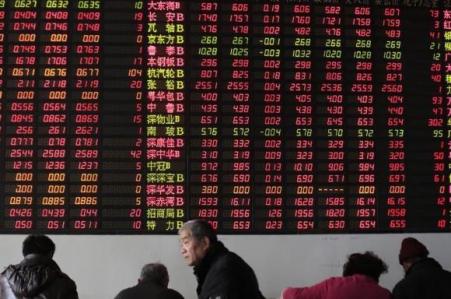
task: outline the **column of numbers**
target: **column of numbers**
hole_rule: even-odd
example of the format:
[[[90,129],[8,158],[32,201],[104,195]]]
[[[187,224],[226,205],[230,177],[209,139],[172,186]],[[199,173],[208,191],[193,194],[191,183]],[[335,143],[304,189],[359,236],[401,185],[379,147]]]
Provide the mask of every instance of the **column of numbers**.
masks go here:
[[[102,63],[102,102],[101,108],[102,146],[101,157],[102,165],[101,180],[102,184],[100,193],[102,210],[101,212],[102,230],[112,230],[116,232],[133,232],[142,231],[145,212],[142,183],[144,179],[142,173],[143,145],[143,114],[145,107],[143,103],[144,73],[143,67],[144,45],[144,20],[143,1],[134,1],[126,2],[113,0],[105,3],[102,10],[103,16],[102,39],[103,43],[102,52],[103,56]]]
[[[373,34],[371,12],[371,7],[365,6],[350,7],[347,13],[348,18],[347,30],[352,30],[353,35],[349,42],[349,51],[347,59],[355,62],[345,67],[346,72],[350,77],[351,84],[346,91],[350,103],[347,123],[350,128],[349,133],[351,153],[347,159],[350,183],[348,205],[350,209],[349,214],[351,223],[350,228],[354,230],[376,230],[377,209],[376,196],[376,174],[375,167],[376,151],[375,128],[376,124],[375,105],[373,93]]]
[[[446,111],[451,111],[451,80],[449,79],[451,76],[451,9],[450,5],[447,5],[443,12],[443,30],[445,45],[444,51],[443,52],[444,56],[443,61],[445,69],[444,68],[444,73],[446,77],[446,83],[442,92],[445,97],[446,101]],[[450,167],[449,162],[447,167],[445,164],[446,173],[448,176],[448,190],[445,196],[445,203],[448,207],[448,219],[447,228],[450,229],[451,227],[451,198],[450,194],[451,192],[450,188],[451,184]],[[447,149],[448,157],[446,161],[450,160],[449,156],[451,152],[451,142],[448,140],[451,136],[451,119],[449,115],[445,117],[446,123],[448,143],[446,149]]]
[[[74,44],[72,44],[73,64],[72,74],[73,78],[71,86],[73,90],[71,94],[72,100],[70,125],[70,143],[71,147],[70,156],[70,180],[72,184],[69,192],[71,208],[70,213],[72,220],[70,226],[76,230],[94,230],[100,228],[98,218],[100,214],[99,207],[100,202],[99,193],[99,184],[100,154],[99,150],[100,140],[100,118],[99,113],[100,109],[101,89],[100,77],[101,73],[101,24],[102,16],[100,0],[80,0],[73,3],[76,32],[73,36]]]
[[[382,54],[384,63],[382,64],[384,77],[382,79],[380,91],[386,100],[386,130],[388,162],[388,177],[387,184],[383,193],[386,194],[386,200],[387,208],[386,215],[389,219],[388,227],[392,230],[407,228],[407,222],[406,217],[407,213],[405,191],[406,193],[406,174],[405,151],[406,145],[405,138],[405,98],[403,92],[403,79],[402,42],[401,12],[399,8],[390,8],[382,9],[382,21],[381,25],[384,30],[384,36],[382,48]]]
[[[255,150],[254,165],[263,165],[263,171],[255,173],[255,206],[256,230],[279,231],[283,228],[283,198],[285,193],[283,183],[283,139],[284,135],[282,118],[283,114],[282,107],[282,40],[281,36],[282,30],[282,6],[278,0],[254,6],[253,22],[255,30],[255,38],[253,42],[253,55],[256,59],[255,64],[254,104],[255,110],[254,122],[255,126]]]
[[[318,39],[320,50],[320,59],[324,61],[319,83],[318,101],[322,104],[317,106],[317,112],[320,116],[316,125],[324,127],[321,131],[322,140],[318,143],[318,171],[319,175],[318,182],[318,204],[322,206],[319,211],[319,216],[324,218],[323,228],[334,230],[343,230],[345,226],[346,206],[344,193],[345,169],[344,108],[345,110],[343,91],[343,66],[342,57],[343,53],[342,6],[323,6],[316,20],[321,38]]]
[[[6,209],[7,217],[11,217],[7,225],[19,230],[29,229],[33,228],[33,212],[32,205],[36,203],[33,170],[35,166],[34,159],[37,153],[34,149],[36,132],[35,125],[36,98],[37,50],[36,42],[37,36],[37,26],[38,15],[36,9],[36,2],[31,1],[24,5],[16,1],[12,6],[9,17],[10,21],[8,28],[12,33],[8,35],[8,52],[12,54],[7,60],[8,68],[8,81],[7,86],[11,90],[4,96],[9,116],[6,120],[6,136],[5,140],[6,152],[5,193],[8,200],[13,207]]]
[[[220,41],[219,37],[220,7],[219,3],[215,1],[201,1],[191,4],[191,22],[197,25],[192,27],[194,32],[191,42],[192,53],[191,54],[194,59],[192,63],[193,70],[191,78],[192,90],[190,102],[191,106],[190,114],[192,119],[191,124],[191,161],[191,205],[196,208],[191,210],[191,218],[203,218],[209,221],[214,228],[218,228],[221,210],[220,199],[219,163],[220,151],[220,111],[221,105],[219,87],[220,74],[219,69]]]
[[[4,1],[0,1],[0,147],[1,145],[0,155],[6,158],[4,150],[4,119],[5,119],[4,112],[5,107],[3,102],[4,96],[4,92],[5,82],[4,78],[5,72],[5,44],[4,46],[5,38],[6,16],[6,1],[2,0]],[[5,206],[10,204],[9,200],[4,196],[0,200],[0,211],[5,211]],[[0,190],[1,194],[4,194],[4,174],[0,174],[0,183],[1,185]],[[0,228],[4,228],[4,213],[0,212]],[[4,158],[0,162],[1,169],[5,169]]]
[[[314,166],[314,151],[315,143],[313,133],[314,129],[313,90],[313,70],[312,51],[313,47],[312,14],[312,6],[308,4],[296,4],[289,8],[290,19],[286,18],[287,36],[294,36],[286,41],[289,50],[285,52],[285,64],[288,65],[285,77],[288,93],[285,94],[286,110],[285,114],[291,122],[287,126],[286,156],[287,186],[286,194],[287,218],[294,218],[294,223],[290,221],[288,229],[300,232],[313,230],[315,226],[315,210],[314,185],[315,181]]]
[[[438,218],[436,221],[436,227],[441,230],[448,228],[449,214],[449,206],[447,203],[447,198],[449,195],[448,187],[449,179],[445,170],[447,151],[445,115],[446,108],[445,99],[443,95],[443,79],[444,58],[442,54],[443,43],[442,43],[444,36],[441,30],[443,26],[442,12],[438,9],[430,9],[429,14],[431,18],[431,26],[429,34],[429,48],[431,56],[430,73],[430,78],[434,88],[431,99],[432,108],[427,121],[427,126],[431,129],[432,137],[437,141],[433,145],[433,161],[432,165],[433,170],[432,174],[434,183],[435,198],[431,198],[436,204],[438,208]]]
[[[47,1],[41,8],[39,28],[42,33],[38,50],[39,54],[38,90],[37,105],[38,118],[37,123],[38,145],[37,156],[39,160],[37,164],[37,194],[36,201],[39,206],[37,227],[41,229],[55,230],[64,229],[66,225],[67,207],[66,173],[67,145],[67,139],[66,135],[67,129],[68,94],[67,90],[68,84],[68,71],[69,60],[68,56],[69,24],[68,0],[57,3]],[[53,51],[57,49],[61,51]]]
[[[250,18],[251,12],[251,5],[242,1],[233,1],[224,5],[224,27],[223,60],[221,64],[224,70],[228,70],[223,77],[223,112],[225,125],[222,130],[224,155],[223,177],[225,182],[223,189],[224,199],[224,231],[247,231],[251,230],[252,208],[252,162],[251,123],[252,103],[250,78],[251,56],[250,58],[251,26]]]

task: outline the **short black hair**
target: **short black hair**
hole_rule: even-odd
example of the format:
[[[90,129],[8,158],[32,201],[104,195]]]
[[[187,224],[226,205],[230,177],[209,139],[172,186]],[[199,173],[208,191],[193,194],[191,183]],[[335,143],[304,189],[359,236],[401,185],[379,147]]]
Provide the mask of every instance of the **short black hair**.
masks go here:
[[[146,282],[152,282],[158,285],[166,288],[168,285],[169,281],[169,277],[167,269],[163,264],[159,263],[151,263],[143,266],[140,277],[141,281]]]
[[[184,224],[180,230],[178,231],[189,231],[191,236],[197,240],[199,241],[206,237],[209,239],[212,244],[217,242],[218,241],[216,233],[210,223],[205,220],[201,219],[194,219],[186,222]]]
[[[37,254],[52,257],[55,251],[55,244],[50,238],[45,235],[29,235],[24,239],[22,246],[22,250],[23,256],[30,254]]]
[[[356,274],[362,274],[373,278],[377,283],[381,274],[387,272],[388,268],[384,261],[383,261],[376,255],[372,252],[368,251],[362,254],[360,253],[353,253],[348,257],[348,261],[344,264],[343,269],[343,276],[350,276]]]

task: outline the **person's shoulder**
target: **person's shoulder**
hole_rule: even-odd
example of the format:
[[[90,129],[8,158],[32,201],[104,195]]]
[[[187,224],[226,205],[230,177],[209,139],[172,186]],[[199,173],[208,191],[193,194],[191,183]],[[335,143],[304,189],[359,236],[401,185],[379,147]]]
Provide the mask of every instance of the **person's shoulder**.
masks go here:
[[[18,264],[11,264],[6,267],[6,268],[0,273],[6,277],[10,274],[16,271],[22,267],[24,266],[20,263]]]
[[[323,280],[323,282],[330,283],[341,282],[346,281],[350,279],[352,279],[352,277],[350,276],[345,277],[343,276],[333,276],[328,278],[327,278]]]
[[[238,272],[242,273],[251,270],[251,267],[237,254],[233,252],[229,251],[224,253],[217,257],[216,261],[213,263],[212,268],[213,269],[219,272]]]
[[[4,272],[0,273],[0,291],[4,291],[6,287],[8,284],[6,277],[3,273]],[[0,298],[4,298],[2,297],[0,297]]]
[[[237,279],[241,276],[248,272],[249,266],[238,256],[235,253],[228,251],[216,256],[215,259],[211,264],[208,271],[208,280],[212,279],[216,280],[222,278],[223,282]]]
[[[129,287],[122,290],[115,296],[115,299],[125,299],[134,298],[136,291],[137,286],[131,286],[133,287]]]
[[[392,292],[391,294],[390,290],[386,288],[379,285],[378,285],[381,291],[381,292],[385,294],[386,298],[391,298]]]
[[[243,258],[236,253],[231,251],[228,251],[228,252],[224,254],[223,261],[228,263],[231,264],[240,265],[249,267],[249,266]]]
[[[377,282],[367,276],[359,274],[355,274],[348,276],[334,276],[326,279],[319,283],[323,285],[326,288],[353,288],[357,286],[363,285],[377,289],[381,288],[377,283]]]
[[[69,299],[78,298],[78,293],[76,284],[74,280],[73,280],[67,275],[62,272],[58,272],[55,278],[47,287],[43,292],[47,294],[59,294],[57,298],[67,298]],[[49,298],[53,298],[53,295],[49,295]]]
[[[288,288],[284,288],[281,293],[281,299],[296,299],[301,294],[304,289],[305,288],[299,287],[286,287]]]
[[[76,284],[74,280],[65,273],[63,272],[59,272],[58,274],[58,278],[57,278],[60,282],[72,287],[76,288]]]
[[[11,290],[9,285],[7,281],[5,276],[2,274],[0,274],[0,298],[10,298],[7,296],[11,296]]]
[[[405,289],[408,286],[405,286],[409,283],[406,278],[401,279],[399,282],[398,281],[395,285],[393,289],[393,294],[398,293]]]
[[[317,283],[316,285],[320,285],[327,286],[341,284],[349,282],[347,277],[337,276],[331,276],[333,277],[326,278],[323,280]]]
[[[239,262],[243,261],[243,260],[237,253],[230,251],[226,251],[228,252],[224,252],[222,256],[224,259],[225,260]]]
[[[159,286],[153,285],[148,285],[147,288],[142,289],[142,291],[145,291],[145,294],[142,292],[139,293],[142,294],[143,298],[147,298],[147,297],[151,298],[170,299],[184,299],[182,295],[178,292],[176,290]],[[132,297],[128,297],[126,298],[130,298]]]
[[[451,271],[447,270],[444,270],[445,275],[448,275],[446,276],[451,277]]]
[[[378,294],[378,298],[383,299],[388,298],[386,299],[390,299],[392,295],[391,291],[388,289],[382,286],[376,281],[375,281],[371,278],[370,277],[371,284],[370,282],[371,287],[367,288],[370,292],[370,293],[377,294]]]
[[[184,297],[177,291],[173,289],[168,288],[167,290],[167,294],[168,294],[170,299],[184,299]]]

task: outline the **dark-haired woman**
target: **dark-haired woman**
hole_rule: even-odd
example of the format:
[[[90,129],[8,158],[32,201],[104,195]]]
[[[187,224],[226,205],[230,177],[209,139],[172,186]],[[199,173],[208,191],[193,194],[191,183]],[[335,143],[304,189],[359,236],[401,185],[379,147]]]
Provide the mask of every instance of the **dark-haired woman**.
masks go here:
[[[287,288],[282,291],[281,299],[372,299],[391,299],[391,294],[389,291],[378,284],[379,278],[382,273],[387,272],[387,266],[381,259],[371,252],[365,252],[364,254],[356,253],[350,255],[343,268],[343,277],[333,277],[325,280],[311,287],[295,288]]]

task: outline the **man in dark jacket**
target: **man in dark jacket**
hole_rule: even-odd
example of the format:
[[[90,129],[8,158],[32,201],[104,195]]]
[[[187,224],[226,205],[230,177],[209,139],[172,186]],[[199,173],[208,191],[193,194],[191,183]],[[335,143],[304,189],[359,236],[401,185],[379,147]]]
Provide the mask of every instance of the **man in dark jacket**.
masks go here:
[[[153,263],[143,266],[140,277],[136,286],[122,290],[114,299],[183,299],[183,296],[176,291],[168,288],[169,276],[166,268],[163,264],[157,263]]]
[[[181,244],[181,253],[187,264],[194,267],[194,273],[197,278],[198,283],[197,292],[199,299],[264,299],[259,289],[257,279],[253,270],[244,260],[234,253],[229,251],[218,239],[213,229],[207,221],[197,219],[186,222],[183,227],[179,230],[179,236]]]
[[[6,268],[0,276],[0,299],[19,299],[23,298],[58,299],[78,299],[75,283],[65,274],[61,271],[59,267],[52,258],[55,251],[55,245],[51,239],[43,235],[29,235],[23,242],[23,246],[22,250],[24,258],[22,262],[16,265],[11,265]]]
[[[429,252],[425,246],[417,240],[413,238],[407,238],[402,241],[399,257],[399,263],[403,266],[405,273],[405,278],[397,283],[393,291],[393,299],[451,299],[451,272],[445,271],[438,262],[433,259],[428,257]]]

